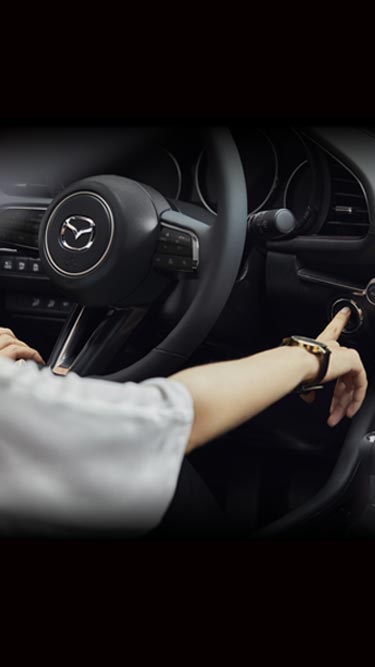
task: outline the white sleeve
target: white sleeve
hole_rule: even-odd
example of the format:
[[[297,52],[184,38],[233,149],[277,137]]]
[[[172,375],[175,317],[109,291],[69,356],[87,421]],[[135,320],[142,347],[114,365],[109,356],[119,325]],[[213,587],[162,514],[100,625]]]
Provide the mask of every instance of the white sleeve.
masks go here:
[[[64,378],[54,376],[49,369],[39,370],[34,361],[19,365],[1,357],[0,362],[0,517],[31,520],[64,526],[117,528],[133,534],[143,534],[159,523],[173,496],[193,420],[193,404],[191,395],[181,383],[158,377],[138,384],[130,382],[123,384],[81,377],[71,373]]]

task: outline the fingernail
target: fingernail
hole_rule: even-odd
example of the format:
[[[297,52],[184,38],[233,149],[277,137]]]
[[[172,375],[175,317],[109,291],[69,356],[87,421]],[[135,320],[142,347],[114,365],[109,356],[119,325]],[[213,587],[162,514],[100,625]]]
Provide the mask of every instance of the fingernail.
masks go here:
[[[343,308],[342,308],[340,312],[344,314],[347,314],[351,312],[350,308],[346,306]]]

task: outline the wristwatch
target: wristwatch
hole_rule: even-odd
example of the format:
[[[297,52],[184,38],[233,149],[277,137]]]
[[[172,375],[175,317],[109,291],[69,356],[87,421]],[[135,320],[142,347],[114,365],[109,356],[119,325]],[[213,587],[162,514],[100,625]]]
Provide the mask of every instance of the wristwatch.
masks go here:
[[[297,335],[282,339],[281,346],[295,346],[303,348],[309,352],[318,356],[320,360],[320,370],[314,382],[309,384],[301,384],[293,391],[296,393],[307,393],[311,391],[324,388],[322,384],[320,384],[327,372],[331,350],[323,343],[314,339]]]

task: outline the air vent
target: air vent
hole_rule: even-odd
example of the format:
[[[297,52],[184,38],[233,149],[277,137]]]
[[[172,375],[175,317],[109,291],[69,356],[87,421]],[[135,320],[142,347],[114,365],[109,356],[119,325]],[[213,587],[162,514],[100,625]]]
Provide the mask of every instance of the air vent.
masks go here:
[[[345,168],[333,159],[329,157],[328,162],[331,178],[331,201],[328,216],[319,233],[324,235],[335,236],[362,237],[366,235],[369,227],[369,218],[366,200],[364,193],[359,183],[353,175]]]
[[[11,209],[0,209],[0,243],[5,244],[16,245],[17,247],[38,248],[38,236],[40,223],[45,211],[34,209],[20,209],[15,208]]]

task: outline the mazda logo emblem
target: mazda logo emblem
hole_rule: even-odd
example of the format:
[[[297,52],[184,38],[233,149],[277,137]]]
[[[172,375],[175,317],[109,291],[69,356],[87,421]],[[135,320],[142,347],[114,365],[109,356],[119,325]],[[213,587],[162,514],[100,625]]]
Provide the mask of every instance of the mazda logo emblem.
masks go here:
[[[78,215],[65,218],[60,231],[60,242],[63,247],[69,250],[76,251],[81,251],[88,250],[93,245],[95,234],[95,222],[90,218]]]

